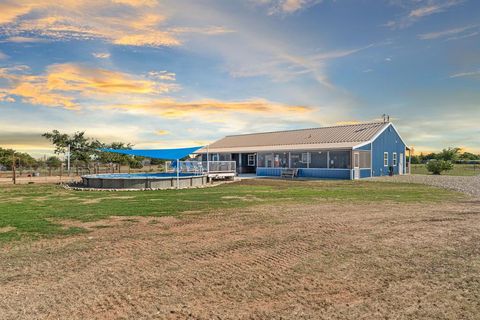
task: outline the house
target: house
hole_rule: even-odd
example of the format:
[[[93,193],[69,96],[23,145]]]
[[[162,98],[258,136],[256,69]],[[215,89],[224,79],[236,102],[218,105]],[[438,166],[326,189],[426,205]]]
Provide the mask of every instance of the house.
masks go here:
[[[298,177],[305,177],[331,179],[356,179],[374,176],[382,176],[391,174],[398,175],[408,173],[407,169],[406,152],[410,150],[407,146],[394,126],[391,122],[374,122],[357,124],[305,129],[247,134],[227,136],[197,151],[203,161],[223,161],[236,161],[237,173],[254,173],[258,176],[280,176],[283,170],[290,168],[296,168]]]

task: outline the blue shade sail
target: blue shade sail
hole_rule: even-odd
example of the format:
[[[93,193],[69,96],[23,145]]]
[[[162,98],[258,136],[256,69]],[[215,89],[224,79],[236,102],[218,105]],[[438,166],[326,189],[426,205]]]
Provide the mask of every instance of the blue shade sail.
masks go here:
[[[149,158],[153,158],[167,160],[174,160],[183,158],[204,147],[202,146],[198,146],[196,147],[183,148],[169,149],[136,149],[132,150],[126,149],[100,149],[100,151],[117,153],[129,155],[140,156]]]

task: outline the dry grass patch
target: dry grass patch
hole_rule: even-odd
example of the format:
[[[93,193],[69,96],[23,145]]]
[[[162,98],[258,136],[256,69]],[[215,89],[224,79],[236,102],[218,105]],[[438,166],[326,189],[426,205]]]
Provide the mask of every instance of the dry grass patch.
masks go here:
[[[480,309],[480,216],[480,202],[458,201],[439,204],[392,203],[351,203],[271,204],[241,208],[215,210],[208,214],[183,215],[181,219],[173,217],[133,217],[137,222],[125,223],[125,217],[114,217],[90,226],[111,226],[107,228],[93,228],[89,234],[20,244],[8,249],[1,249],[0,272],[0,318],[59,318],[80,319],[91,318],[114,319],[123,318],[146,319],[388,319],[477,319]]]

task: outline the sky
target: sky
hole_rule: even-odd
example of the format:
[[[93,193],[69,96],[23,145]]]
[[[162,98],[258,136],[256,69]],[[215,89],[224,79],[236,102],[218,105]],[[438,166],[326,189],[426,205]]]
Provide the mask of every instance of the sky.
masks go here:
[[[56,129],[65,132],[86,131],[86,135],[108,142],[120,141],[133,143],[136,148],[166,148],[205,145],[226,135],[314,127],[380,120],[382,114],[388,114],[407,144],[413,147],[416,153],[434,151],[454,145],[480,154],[480,0],[302,0],[65,0],[55,4],[50,0],[0,1],[0,147],[15,149],[38,157],[51,154],[53,148],[40,134]]]

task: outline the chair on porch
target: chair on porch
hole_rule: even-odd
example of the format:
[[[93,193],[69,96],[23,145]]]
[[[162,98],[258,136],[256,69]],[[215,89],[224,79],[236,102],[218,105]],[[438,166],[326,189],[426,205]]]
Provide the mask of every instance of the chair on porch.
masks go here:
[[[296,168],[283,168],[281,172],[281,177],[283,178],[287,178],[287,177],[292,179],[298,175],[298,169]]]

